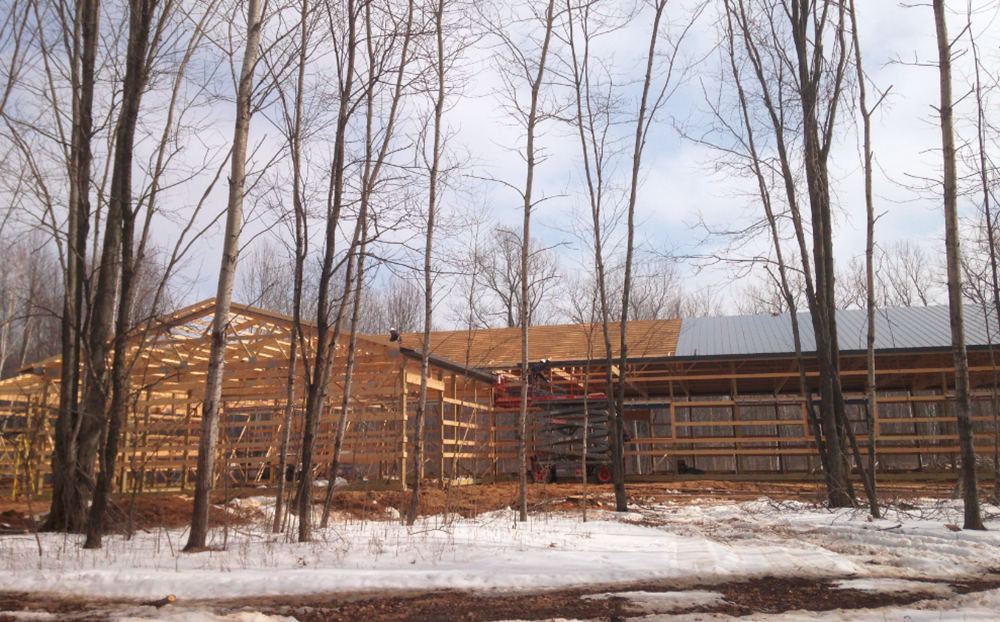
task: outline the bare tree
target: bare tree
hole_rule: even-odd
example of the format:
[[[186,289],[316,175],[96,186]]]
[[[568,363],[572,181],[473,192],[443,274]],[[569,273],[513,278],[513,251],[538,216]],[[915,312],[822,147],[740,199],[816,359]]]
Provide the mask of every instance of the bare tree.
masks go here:
[[[65,295],[63,309],[62,354],[59,413],[55,425],[53,459],[53,501],[43,530],[79,532],[84,528],[86,512],[84,494],[77,482],[78,447],[76,439],[80,414],[78,408],[80,380],[79,365],[81,350],[87,242],[91,212],[90,196],[92,156],[92,142],[94,131],[93,111],[97,53],[100,36],[99,20],[101,12],[101,0],[82,0],[75,15],[67,15],[64,9],[59,11],[65,38],[71,41],[66,50],[71,65],[72,105],[71,145],[68,163],[69,190],[64,279]],[[36,3],[33,8],[35,15],[39,17],[39,9]]]
[[[5,250],[0,260],[0,376],[9,377],[30,361],[43,359],[58,353],[59,306],[62,298],[62,288],[59,266],[47,235],[39,230],[20,234],[7,233],[0,235],[0,244]]]
[[[726,0],[728,35],[738,42],[731,50],[731,70],[734,76],[745,67],[752,79],[739,82],[743,126],[759,125],[773,148],[773,156],[763,161],[756,150],[751,158],[757,162],[754,175],[762,193],[766,192],[772,178],[784,191],[784,201],[793,230],[815,337],[820,371],[820,411],[824,441],[816,431],[817,445],[822,444],[830,505],[847,506],[855,504],[846,455],[848,441],[853,448],[853,433],[847,421],[839,373],[839,355],[836,324],[836,298],[833,254],[832,209],[828,167],[851,50],[846,40],[847,6],[830,1],[814,2],[799,0]],[[776,213],[770,210],[765,228],[774,242],[780,238]],[[786,277],[781,278],[789,307],[793,304]],[[809,208],[807,215],[800,207],[800,194],[805,194]],[[799,186],[802,177],[807,184],[804,193]],[[807,240],[807,231],[811,231],[811,245]]]
[[[357,104],[354,84],[356,70],[355,66],[359,45],[358,24],[361,7],[353,0],[348,0],[342,14],[335,14],[331,6],[327,6],[327,15],[330,28],[341,50],[338,60],[338,106],[336,128],[333,143],[333,161],[330,168],[323,253],[319,278],[316,311],[315,351],[311,363],[308,358],[304,336],[300,337],[306,371],[306,397],[302,447],[303,454],[301,466],[302,478],[297,497],[299,516],[299,541],[308,541],[311,535],[312,477],[312,450],[325,401],[344,310],[353,277],[351,258],[361,232],[358,226],[348,254],[346,286],[335,318],[331,310],[331,284],[335,271],[336,242],[344,203],[344,189],[346,165],[346,148],[348,127]],[[295,326],[296,333],[302,335],[301,326]]]
[[[135,277],[136,260],[134,246],[136,213],[132,205],[132,174],[134,141],[142,99],[152,70],[150,61],[156,57],[162,34],[174,8],[174,0],[165,0],[161,6],[159,0],[129,0],[129,32],[122,92],[122,109],[116,129],[114,162],[110,200],[105,227],[105,238],[96,294],[99,301],[91,325],[90,373],[104,365],[107,336],[101,324],[107,306],[109,320],[116,301],[113,289],[117,289],[118,297],[114,320],[115,326],[111,375],[110,410],[105,416],[108,383],[98,376],[87,387],[100,383],[101,399],[94,402],[102,407],[100,411],[83,412],[84,416],[107,422],[103,430],[103,447],[99,447],[101,467],[94,493],[84,548],[100,548],[108,499],[113,478],[130,385],[130,372],[126,363]],[[94,336],[105,338],[100,348],[95,348]],[[105,271],[105,262],[118,268]],[[101,356],[100,365],[95,365],[95,356]],[[110,275],[111,282],[105,284],[105,275]],[[81,453],[81,459],[88,459],[87,453]]]
[[[870,486],[865,489],[869,491],[870,512],[873,518],[880,518],[881,514],[876,492],[876,447],[877,395],[875,361],[875,321],[874,232],[876,219],[873,194],[873,155],[871,135],[871,115],[873,110],[878,107],[879,101],[870,109],[867,100],[866,77],[863,68],[856,10],[854,0],[850,0],[849,7],[852,35],[852,43],[859,90],[859,107],[862,118],[863,138],[864,189],[866,208],[866,254],[865,265],[867,294],[866,298],[867,326],[866,345],[868,402],[866,406],[867,410],[868,448]]]
[[[310,5],[309,0],[301,0],[299,19],[299,36],[295,53],[297,65],[296,83],[293,101],[289,104],[285,89],[278,87],[279,99],[284,113],[282,127],[289,141],[292,170],[292,196],[294,243],[294,265],[291,276],[292,292],[291,306],[287,309],[287,290],[270,279],[258,279],[261,284],[268,284],[260,296],[266,301],[264,292],[275,291],[274,300],[267,303],[277,305],[286,302],[286,307],[278,310],[291,313],[293,333],[290,338],[288,372],[286,379],[286,399],[282,423],[282,433],[278,459],[277,486],[272,531],[278,534],[282,529],[284,514],[286,471],[293,418],[296,406],[299,350],[300,341],[304,341],[302,333],[302,312],[304,271],[308,248],[308,218],[304,188],[304,151],[303,147],[306,79],[312,29],[316,27],[312,22],[314,7]],[[285,289],[284,296],[277,293]]]
[[[293,305],[294,287],[289,287],[294,281],[295,262],[284,256],[283,249],[279,248],[267,238],[258,238],[249,253],[243,253],[234,289],[236,297],[242,303],[280,313],[291,315]]]
[[[485,247],[476,253],[474,259],[484,287],[489,292],[489,297],[481,297],[476,304],[476,315],[481,326],[488,327],[504,326],[511,328],[521,326],[522,315],[527,315],[529,324],[547,324],[553,319],[552,298],[560,277],[558,259],[552,249],[546,247],[536,238],[531,238],[528,249],[527,287],[522,289],[521,258],[522,254],[522,228],[512,228],[497,226],[493,230]],[[522,290],[528,291],[526,298]]]
[[[499,182],[518,196],[522,209],[522,226],[518,236],[513,230],[509,232],[518,242],[514,246],[519,252],[519,262],[511,262],[510,266],[517,266],[505,280],[513,283],[518,273],[520,279],[514,291],[507,290],[512,299],[517,294],[523,302],[518,308],[511,302],[510,309],[518,311],[517,319],[508,315],[508,326],[521,325],[521,378],[524,383],[528,382],[528,350],[529,328],[533,319],[531,315],[531,214],[540,201],[534,194],[535,171],[543,152],[536,143],[541,124],[548,116],[542,101],[548,79],[550,49],[557,13],[555,0],[542,3],[529,2],[508,6],[501,3],[477,6],[486,29],[497,41],[496,59],[504,88],[497,93],[507,114],[523,133],[524,145],[517,150],[525,163],[525,180],[519,184]],[[522,390],[516,434],[518,450],[518,504],[520,521],[527,521],[527,474],[526,429],[528,391]]]
[[[238,84],[237,99],[225,233],[211,337],[211,345],[203,406],[193,513],[189,538],[184,550],[195,551],[205,548],[208,531],[210,498],[215,472],[215,450],[218,438],[218,426],[227,337],[229,327],[232,293],[239,253],[239,242],[242,220],[249,125],[254,106],[253,80],[260,46],[262,22],[261,0],[247,0],[246,44]]]
[[[364,107],[363,154],[360,161],[359,190],[359,211],[354,240],[348,256],[354,255],[355,272],[352,311],[341,408],[328,475],[329,482],[320,525],[326,526],[333,500],[334,486],[339,470],[342,450],[350,412],[353,375],[365,283],[365,266],[369,246],[375,239],[370,232],[378,227],[378,217],[375,206],[384,183],[383,175],[394,150],[398,116],[407,86],[407,73],[413,54],[411,46],[416,30],[414,21],[415,5],[414,0],[408,0],[404,8],[389,4],[386,11],[375,14],[370,3],[364,3],[363,20],[367,75],[363,77],[365,86],[360,101]],[[313,440],[303,437],[303,474],[299,496],[299,541],[308,541],[310,537],[312,473],[307,463],[311,458]],[[341,304],[338,319],[342,315],[348,300],[346,295]],[[379,110],[375,105],[383,102],[386,108]],[[316,431],[307,423],[307,434]],[[382,120],[381,127],[376,126],[377,120]],[[334,348],[338,337],[335,329]],[[345,284],[345,292],[351,288]],[[328,364],[333,361],[332,352]]]
[[[989,126],[986,116],[986,90],[983,83],[984,69],[982,65],[979,49],[973,27],[972,6],[970,2],[967,12],[968,20],[967,27],[974,64],[976,116],[978,168],[980,186],[978,190],[982,192],[982,211],[985,223],[987,253],[989,268],[989,288],[991,295],[988,304],[983,296],[983,309],[988,309],[990,302],[996,319],[1000,324],[1000,280],[997,255],[996,218],[992,211],[991,200],[993,196],[991,185],[991,173],[996,176],[997,167],[987,153],[987,133]],[[1000,503],[1000,394],[1000,373],[995,362],[991,338],[990,341],[990,355],[993,366],[994,453],[993,460],[994,479],[993,500],[994,504]],[[983,312],[989,327],[989,313]],[[996,80],[993,88],[1000,87],[1000,80]]]
[[[406,520],[407,524],[412,526],[418,514],[423,465],[431,332],[433,327],[434,293],[434,238],[442,186],[442,154],[445,139],[443,121],[448,92],[447,70],[454,62],[455,52],[445,50],[445,13],[448,6],[445,0],[438,0],[433,13],[433,23],[436,54],[432,55],[433,63],[432,75],[436,78],[436,92],[433,99],[433,120],[429,127],[430,139],[422,142],[430,144],[430,153],[422,156],[428,175],[428,196],[423,264],[424,294],[423,337],[421,347],[421,377],[415,422],[414,451],[414,472],[416,479]],[[440,451],[444,453],[444,413],[438,412],[441,418]]]
[[[965,339],[962,286],[961,257],[957,210],[958,189],[953,112],[951,72],[952,43],[948,35],[945,0],[933,0],[940,78],[940,119],[944,163],[943,194],[945,221],[948,286],[955,373],[955,403],[961,453],[965,529],[985,530],[980,511],[971,407],[968,362]]]
[[[392,328],[402,334],[422,331],[424,325],[422,304],[421,300],[423,296],[420,288],[404,276],[391,275],[381,287],[370,286],[363,302],[364,309],[359,330],[364,334],[387,335]]]
[[[650,130],[657,118],[657,114],[676,90],[679,80],[678,73],[682,72],[680,47],[705,5],[695,7],[690,20],[681,27],[676,37],[665,36],[663,31],[669,20],[664,19],[669,0],[652,0],[652,17],[642,90],[634,121],[634,140],[632,147],[630,177],[628,184],[626,243],[622,291],[621,295],[620,338],[618,364],[619,374],[615,399],[614,431],[612,435],[613,477],[617,512],[627,511],[627,500],[624,482],[624,408],[628,358],[628,324],[630,317],[635,247],[636,207],[641,174],[643,170],[643,157]],[[665,66],[659,66],[658,59],[665,55]],[[608,366],[611,367],[611,351],[607,350]],[[662,44],[666,44],[667,53],[657,49]]]

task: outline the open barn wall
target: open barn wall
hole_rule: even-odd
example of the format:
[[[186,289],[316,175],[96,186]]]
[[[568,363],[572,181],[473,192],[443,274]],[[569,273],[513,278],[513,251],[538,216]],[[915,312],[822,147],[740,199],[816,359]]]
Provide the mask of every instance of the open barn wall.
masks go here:
[[[676,476],[678,459],[711,475],[803,477],[820,473],[819,461],[800,384],[798,366],[794,358],[746,356],[739,359],[716,357],[665,357],[634,361],[629,365],[625,421],[632,440],[626,447],[626,476],[636,481]],[[954,412],[954,373],[950,351],[886,352],[876,358],[877,408],[875,423],[878,472],[902,477],[956,474],[960,452]],[[997,432],[994,369],[988,349],[970,351],[975,439],[980,468],[991,469],[983,475],[991,478]],[[867,456],[867,425],[866,362],[863,353],[843,353],[842,374],[848,415],[862,453]],[[555,386],[549,393],[603,393],[604,363],[590,362],[591,385],[584,390],[585,365],[578,361],[550,363],[548,381]],[[511,438],[499,450],[503,469],[512,468],[515,449]],[[813,359],[806,358],[806,376],[814,387],[819,375]],[[505,372],[517,376],[517,368]]]
[[[148,331],[134,334],[129,359],[133,361],[132,389],[115,479],[116,492],[190,489],[195,476],[213,301],[206,301],[160,319]],[[279,449],[283,432],[292,327],[290,318],[240,305],[233,305],[221,402],[217,473],[221,474],[217,485],[236,484],[270,485],[279,477],[293,477],[300,450],[305,391],[305,364],[297,361],[296,414],[293,418],[288,463],[280,466]],[[355,477],[406,479],[420,376],[419,354],[378,338],[358,338],[347,427],[341,458],[343,473]],[[21,375],[0,384],[0,493],[18,495],[30,488],[36,494],[46,494],[52,447],[52,428],[58,405],[60,360],[56,357],[25,369]],[[489,442],[492,376],[437,358],[430,365],[426,476],[438,478],[482,471],[478,454],[468,448]],[[347,338],[337,347],[330,387],[319,429],[315,457],[317,477],[323,479],[330,461],[343,403]],[[316,349],[309,325],[304,327],[303,345],[307,355]]]

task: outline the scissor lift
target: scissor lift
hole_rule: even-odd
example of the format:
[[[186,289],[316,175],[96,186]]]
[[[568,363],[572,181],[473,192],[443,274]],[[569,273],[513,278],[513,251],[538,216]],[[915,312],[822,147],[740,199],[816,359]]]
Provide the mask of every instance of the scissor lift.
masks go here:
[[[584,475],[582,465],[584,442],[586,442],[586,476],[600,483],[609,483],[612,478],[610,448],[610,419],[606,399],[595,402],[588,401],[586,411],[582,404],[560,404],[559,407],[537,413],[536,420],[540,423],[536,435],[536,454],[532,457],[530,474],[533,480],[540,483],[552,482],[557,478],[583,479]]]

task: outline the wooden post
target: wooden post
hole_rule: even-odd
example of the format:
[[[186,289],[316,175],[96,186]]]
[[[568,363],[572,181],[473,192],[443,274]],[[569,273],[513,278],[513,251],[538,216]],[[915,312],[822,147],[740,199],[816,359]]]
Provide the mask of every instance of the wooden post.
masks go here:
[[[186,412],[184,422],[184,449],[182,455],[182,464],[181,491],[185,490],[188,482],[189,470],[188,462],[190,458],[189,446],[191,441],[192,418],[193,412],[190,401],[186,406]],[[188,397],[191,398],[192,391],[188,390]]]
[[[947,373],[941,372],[941,393],[944,398],[943,403],[945,417],[951,418],[952,416],[951,407],[948,397]],[[946,433],[950,436],[956,435],[955,422],[950,420],[946,422]],[[957,458],[955,452],[949,452],[949,458],[952,470],[957,469]],[[958,444],[949,442],[949,445]]]
[[[401,391],[400,402],[400,416],[401,426],[399,448],[397,459],[399,464],[399,470],[401,482],[401,491],[407,491],[407,452],[406,448],[407,442],[407,394],[408,390],[406,376],[407,359],[403,358],[400,369],[400,387]]]
[[[446,435],[445,418],[445,392],[443,389],[439,395],[438,405],[439,415],[439,444],[440,456],[439,479],[439,488],[443,490],[445,487],[445,439]],[[451,372],[451,389],[452,399],[456,399],[457,373]],[[458,422],[457,412],[458,406],[452,403],[452,411],[455,415],[455,421]],[[454,427],[454,433],[455,439],[458,440],[458,428]],[[444,372],[440,371],[442,383],[444,383]],[[457,451],[456,447],[453,447],[453,451]],[[450,476],[454,478],[454,472]]]
[[[147,389],[146,394],[147,405],[143,410],[143,428],[139,436],[142,447],[142,451],[140,457],[140,468],[138,488],[139,493],[145,492],[146,484],[145,478],[146,474],[146,468],[148,457],[147,448],[148,450],[148,437],[150,417],[150,408],[148,404],[151,398],[151,389]]]
[[[674,472],[675,476],[678,474],[676,465],[677,455],[677,437],[678,439],[676,423],[675,399],[674,394],[673,383],[671,380],[668,384],[669,388],[670,400],[669,412],[671,432],[671,438],[673,442],[671,444],[670,450],[674,458]]]
[[[778,456],[778,464],[780,474],[785,474],[786,470],[784,456],[782,452],[782,442],[777,440]],[[777,393],[775,392],[773,408],[775,421],[781,421],[780,414],[780,406]],[[776,426],[777,435],[778,439],[782,438],[782,431],[784,426],[779,423]]]
[[[908,405],[908,410],[910,414],[912,422],[914,436],[916,436],[917,458],[918,463],[917,468],[919,472],[923,472],[922,444],[920,438],[921,435],[919,423],[917,420],[916,405],[913,399],[913,394],[912,389],[907,389]],[[880,426],[875,429],[880,430]]]
[[[801,407],[803,438],[808,446],[808,440],[811,436],[809,429],[808,407],[807,400],[803,397],[800,403]],[[807,462],[807,473],[811,475],[814,471],[814,457],[811,451],[810,453],[806,454]]]
[[[741,421],[740,416],[740,410],[736,401],[738,397],[738,392],[735,377],[731,379],[731,398],[732,402],[731,411],[731,417],[734,424],[733,429],[734,439],[742,439],[742,426],[738,424]],[[742,472],[739,453],[734,453],[735,474],[741,474]],[[734,450],[739,450],[741,446],[739,442],[733,442]],[[731,373],[735,376],[735,363],[730,363]]]

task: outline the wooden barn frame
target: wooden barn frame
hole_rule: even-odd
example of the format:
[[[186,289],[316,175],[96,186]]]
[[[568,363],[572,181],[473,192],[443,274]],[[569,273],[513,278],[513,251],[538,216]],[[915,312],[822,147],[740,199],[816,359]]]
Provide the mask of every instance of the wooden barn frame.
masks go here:
[[[678,461],[707,472],[703,477],[742,479],[812,479],[822,477],[793,354],[700,353],[684,342],[689,320],[630,322],[626,421],[632,440],[626,447],[626,474],[630,481],[663,481],[686,476],[678,471]],[[193,482],[214,300],[208,300],[161,318],[132,338],[133,392],[115,481],[117,492],[188,491]],[[494,378],[503,377],[515,393],[520,389],[520,328],[433,333],[424,477],[439,482],[508,480],[516,471],[516,408],[506,406]],[[288,465],[278,465],[292,320],[286,316],[234,303],[232,307],[216,471],[234,485],[270,486],[296,466],[303,417],[294,416]],[[880,478],[956,478],[959,444],[954,413],[954,374],[950,347],[906,343],[901,347],[879,349],[876,358],[876,441]],[[405,487],[413,482],[411,451],[422,335],[410,334],[397,343],[377,336],[358,336],[342,463],[344,476],[374,486]],[[0,494],[46,493],[54,416],[58,405],[59,357],[22,369],[21,374],[0,384]],[[545,385],[560,395],[604,393],[603,335],[599,325],[531,327],[529,359],[545,360]],[[997,445],[997,367],[991,345],[973,337],[969,347],[976,445],[984,478],[990,478]],[[850,417],[863,452],[867,444],[866,360],[863,351],[842,349],[841,375]],[[316,449],[317,477],[324,478],[341,412],[347,336],[340,342]],[[546,401],[538,400],[529,419],[529,446]],[[808,378],[819,377],[814,358],[806,356]],[[308,352],[315,346],[311,325],[304,325]],[[618,347],[617,325],[612,325],[611,340]],[[303,399],[301,362],[298,400]]]
[[[132,392],[115,482],[116,491],[191,490],[195,472],[214,300],[207,300],[156,320],[151,327],[132,336]],[[293,417],[288,466],[278,465],[287,387],[292,318],[267,311],[233,303],[231,313],[220,414],[220,430],[216,472],[238,484],[268,485],[293,471],[301,441],[302,416]],[[341,458],[341,471],[350,477],[405,480],[420,376],[420,354],[384,339],[358,336],[348,412],[349,423]],[[467,448],[489,443],[492,376],[434,356],[430,363],[426,476],[473,477],[489,470],[477,462],[482,457]],[[60,356],[23,369],[20,375],[0,383],[0,485],[15,496],[30,486],[37,493],[44,493],[52,448],[52,427],[58,405]],[[333,373],[315,450],[316,476],[322,479],[332,458],[333,442],[342,409],[348,336],[344,334],[337,346]],[[304,363],[298,359],[297,415],[304,404]],[[312,325],[303,325],[307,353],[316,351]]]

